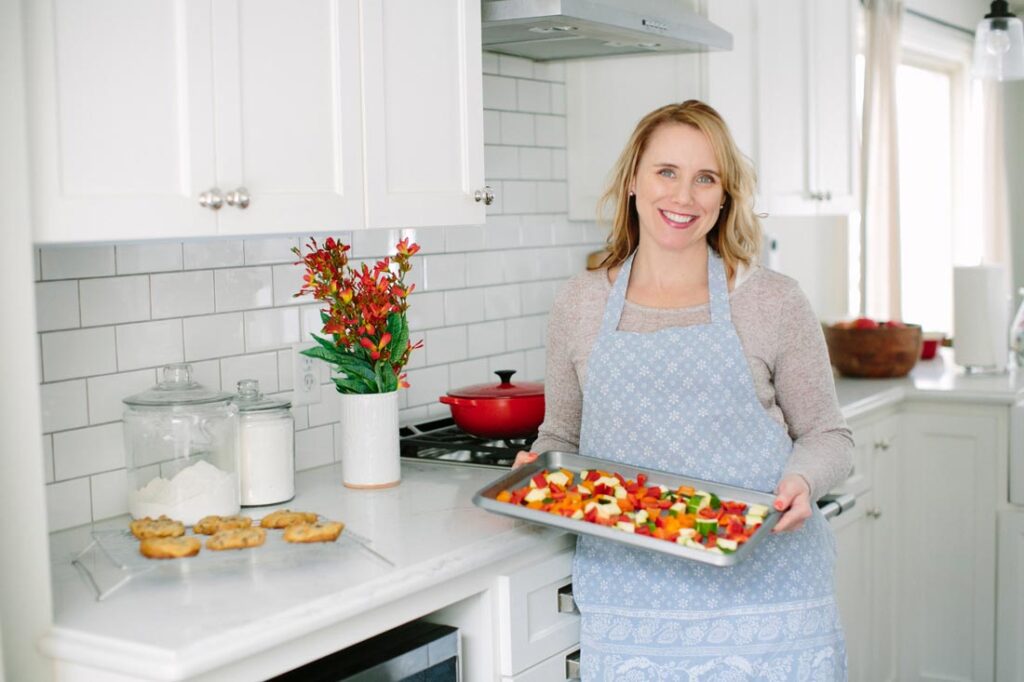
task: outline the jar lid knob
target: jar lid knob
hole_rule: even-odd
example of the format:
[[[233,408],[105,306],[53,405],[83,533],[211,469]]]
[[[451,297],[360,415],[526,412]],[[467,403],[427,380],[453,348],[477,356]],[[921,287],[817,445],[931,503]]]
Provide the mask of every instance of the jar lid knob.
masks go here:
[[[182,384],[187,385],[192,383],[192,366],[187,363],[173,363],[164,366],[162,369],[163,375],[163,384]]]
[[[255,379],[242,379],[237,382],[237,387],[238,393],[243,399],[250,400],[259,400],[261,396],[259,389],[259,381]]]

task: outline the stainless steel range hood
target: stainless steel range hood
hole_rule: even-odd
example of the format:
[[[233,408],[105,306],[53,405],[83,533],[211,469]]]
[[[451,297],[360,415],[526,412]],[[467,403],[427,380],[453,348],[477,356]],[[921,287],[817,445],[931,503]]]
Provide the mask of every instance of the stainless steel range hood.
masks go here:
[[[538,61],[643,53],[698,52],[712,50],[728,50],[732,48],[732,35],[688,8],[683,0],[483,0],[481,7],[484,50],[525,57]]]

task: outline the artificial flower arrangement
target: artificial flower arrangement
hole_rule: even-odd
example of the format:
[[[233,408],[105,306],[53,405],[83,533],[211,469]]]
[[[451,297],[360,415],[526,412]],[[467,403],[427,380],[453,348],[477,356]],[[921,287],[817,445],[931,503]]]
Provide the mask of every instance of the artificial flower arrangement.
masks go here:
[[[351,247],[329,237],[321,246],[311,237],[305,257],[298,247],[291,249],[306,267],[303,286],[295,297],[309,293],[328,305],[320,311],[325,337],[311,334],[318,346],[305,350],[301,354],[329,362],[341,376],[333,377],[338,392],[349,394],[385,393],[408,387],[403,369],[412,351],[422,346],[422,342],[410,343],[407,318],[408,298],[415,285],[405,286],[404,277],[411,269],[410,259],[421,247],[405,238],[398,242],[395,255],[381,259],[371,269],[364,263],[357,267],[350,266],[348,252]]]

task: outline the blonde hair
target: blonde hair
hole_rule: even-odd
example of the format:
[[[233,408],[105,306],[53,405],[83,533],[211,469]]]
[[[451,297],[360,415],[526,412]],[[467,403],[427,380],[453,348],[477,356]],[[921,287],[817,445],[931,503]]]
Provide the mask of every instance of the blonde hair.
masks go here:
[[[664,124],[679,123],[688,125],[700,131],[708,138],[718,163],[724,193],[722,210],[716,223],[706,237],[708,244],[724,261],[729,278],[734,274],[739,263],[749,265],[757,259],[761,248],[762,230],[759,218],[753,207],[756,189],[756,175],[752,164],[737,147],[724,121],[715,109],[699,100],[688,100],[682,103],[666,105],[647,114],[637,125],[614,167],[610,184],[598,204],[598,216],[603,215],[606,206],[614,204],[614,214],[606,248],[610,253],[598,267],[612,267],[624,261],[639,244],[639,220],[634,200],[629,191],[636,174],[639,161],[654,131]]]

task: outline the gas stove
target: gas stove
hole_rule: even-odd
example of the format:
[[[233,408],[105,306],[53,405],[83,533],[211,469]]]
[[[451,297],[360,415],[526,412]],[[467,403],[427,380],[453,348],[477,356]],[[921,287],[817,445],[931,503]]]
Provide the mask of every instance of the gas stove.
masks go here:
[[[457,426],[452,418],[440,418],[435,420],[400,427],[400,453],[402,458],[417,460],[429,460],[462,465],[501,469],[510,468],[518,451],[528,449],[537,435],[519,438],[493,440],[482,438],[466,433]]]

